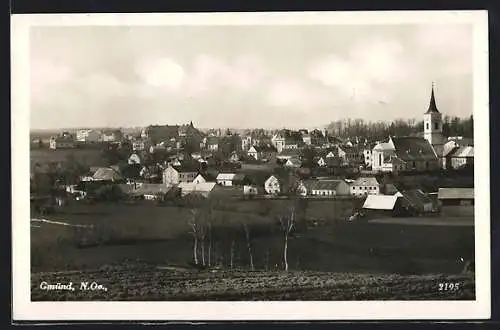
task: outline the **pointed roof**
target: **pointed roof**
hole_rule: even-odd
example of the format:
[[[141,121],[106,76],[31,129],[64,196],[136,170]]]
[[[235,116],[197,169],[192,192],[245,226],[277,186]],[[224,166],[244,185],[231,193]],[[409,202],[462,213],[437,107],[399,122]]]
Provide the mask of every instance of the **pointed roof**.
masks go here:
[[[434,90],[434,84],[432,85],[431,96],[429,106],[428,110],[427,110],[426,114],[431,113],[439,113],[439,112],[436,105]]]

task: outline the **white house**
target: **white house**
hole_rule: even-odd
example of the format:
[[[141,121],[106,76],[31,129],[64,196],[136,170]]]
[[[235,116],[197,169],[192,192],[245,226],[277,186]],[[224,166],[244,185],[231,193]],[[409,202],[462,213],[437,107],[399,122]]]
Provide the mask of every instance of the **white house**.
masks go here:
[[[351,184],[351,194],[354,196],[360,197],[368,195],[376,195],[380,194],[380,185],[376,178],[372,177],[360,177]]]
[[[344,196],[348,196],[350,193],[350,187],[345,181],[341,180],[307,180],[299,183],[299,191],[302,196],[312,195],[313,196],[323,196],[327,197]]]
[[[128,159],[128,163],[129,165],[136,164],[141,164],[141,161],[139,156],[135,153],[133,153],[133,155],[132,153]]]
[[[256,186],[250,185],[244,185],[243,188],[243,194],[246,196],[253,196],[258,195],[258,188]]]
[[[318,166],[323,167],[327,165],[327,163],[324,158],[325,157],[320,157],[317,162]]]
[[[248,157],[252,157],[256,160],[269,159],[276,155],[276,149],[272,146],[268,145],[262,146],[253,145],[255,146],[250,147],[250,148],[247,152]]]
[[[193,183],[197,184],[200,183],[205,183],[207,182],[205,178],[200,174],[198,174],[193,181]]]

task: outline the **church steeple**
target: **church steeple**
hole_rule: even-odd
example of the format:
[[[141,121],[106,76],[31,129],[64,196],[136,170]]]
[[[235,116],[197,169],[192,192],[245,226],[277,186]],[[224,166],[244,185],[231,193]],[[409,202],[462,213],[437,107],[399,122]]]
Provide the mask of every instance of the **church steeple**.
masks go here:
[[[437,109],[434,92],[434,82],[432,83],[431,96],[430,101],[428,109],[426,113],[439,113],[438,109]]]

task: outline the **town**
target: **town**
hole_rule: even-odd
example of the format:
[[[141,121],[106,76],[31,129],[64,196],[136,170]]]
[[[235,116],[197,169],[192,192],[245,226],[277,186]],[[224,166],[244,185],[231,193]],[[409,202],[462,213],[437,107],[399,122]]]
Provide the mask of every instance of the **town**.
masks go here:
[[[393,274],[408,285],[407,281],[431,281],[403,276],[434,273],[461,276],[468,290],[457,292],[457,299],[468,299],[474,295],[474,283],[469,274],[474,271],[474,163],[473,118],[449,118],[439,110],[433,85],[428,105],[423,105],[422,120],[400,120],[387,123],[367,123],[362,120],[343,120],[312,129],[198,129],[193,122],[179,125],[151,125],[143,128],[69,129],[42,134],[31,133],[31,175],[32,271],[91,269],[113,265],[166,265],[160,271],[156,268],[133,273],[141,288],[135,294],[119,289],[116,299],[191,299],[219,299],[228,285],[213,293],[186,293],[183,280],[163,281],[163,271],[207,270],[233,273],[217,277],[217,281],[238,280],[243,289],[235,291],[236,299],[250,295],[244,289],[248,283],[234,271],[267,272],[313,270],[326,272],[318,277],[309,277],[316,289],[308,293],[296,292],[297,299],[331,299],[332,292],[323,290],[328,272]],[[285,282],[296,281],[298,277],[277,280],[280,299],[295,299]],[[161,276],[162,289],[154,292],[144,289],[154,281],[155,276]],[[33,287],[32,299],[51,300],[51,296]],[[181,275],[187,281],[204,281],[203,275]],[[424,286],[414,292],[415,296],[429,293],[430,287]],[[363,299],[382,297],[372,289]],[[253,274],[249,280],[262,285],[260,275]],[[269,290],[256,297],[273,298]],[[348,293],[342,292],[344,299],[356,299]],[[393,297],[399,294],[389,290],[386,297]],[[63,299],[89,299],[70,296]],[[396,281],[382,276],[381,281]]]
[[[81,129],[73,133],[64,132],[46,139],[36,138],[32,140],[32,153],[42,149],[55,152],[98,150],[106,166],[90,166],[70,153],[61,161],[38,163],[32,156],[32,198],[45,202],[32,204],[43,207],[56,198],[47,198],[47,188],[59,187],[67,193],[57,195],[57,204],[62,205],[66,199],[85,200],[120,197],[132,200],[163,200],[196,192],[206,197],[219,191],[231,197],[260,198],[282,198],[294,193],[305,198],[364,198],[366,207],[396,212],[396,200],[403,203],[406,213],[417,214],[437,212],[443,202],[473,203],[473,180],[445,186],[427,185],[423,182],[409,182],[404,178],[425,174],[438,174],[442,177],[459,174],[472,178],[474,154],[472,134],[472,117],[460,125],[456,122],[444,122],[436,104],[433,88],[429,105],[419,126],[401,122],[379,129],[376,140],[369,136],[367,127],[358,121],[354,123],[335,123],[329,129],[299,130],[284,129],[272,131],[257,129],[239,133],[229,130],[213,129],[202,132],[191,123],[184,125],[155,125],[146,127],[135,134],[125,134],[120,129],[108,130]],[[109,186],[118,188],[118,195],[107,194]],[[448,136],[450,127],[462,136]],[[343,133],[350,130],[358,134],[344,138]],[[53,182],[44,185],[51,170]],[[399,136],[398,130],[408,134]]]

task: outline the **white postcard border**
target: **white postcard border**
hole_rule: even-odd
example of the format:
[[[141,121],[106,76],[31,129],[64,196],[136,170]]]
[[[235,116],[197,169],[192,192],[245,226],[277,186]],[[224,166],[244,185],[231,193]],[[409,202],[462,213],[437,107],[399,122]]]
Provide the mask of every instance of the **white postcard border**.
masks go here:
[[[491,313],[490,294],[490,231],[489,140],[488,31],[487,11],[419,11],[405,12],[327,12],[267,13],[143,14],[70,14],[16,15],[11,16],[12,104],[11,116],[12,142],[12,190],[13,290],[13,319],[17,321],[26,320],[46,321],[87,320],[171,320],[182,321],[213,320],[367,320],[410,319],[488,319]],[[29,190],[29,26],[136,25],[146,26],[161,25],[260,25],[359,24],[382,24],[469,23],[474,25],[473,67],[474,71],[474,139],[481,142],[475,144],[475,211],[476,301],[403,301],[293,302],[30,302],[30,229],[28,200]]]

